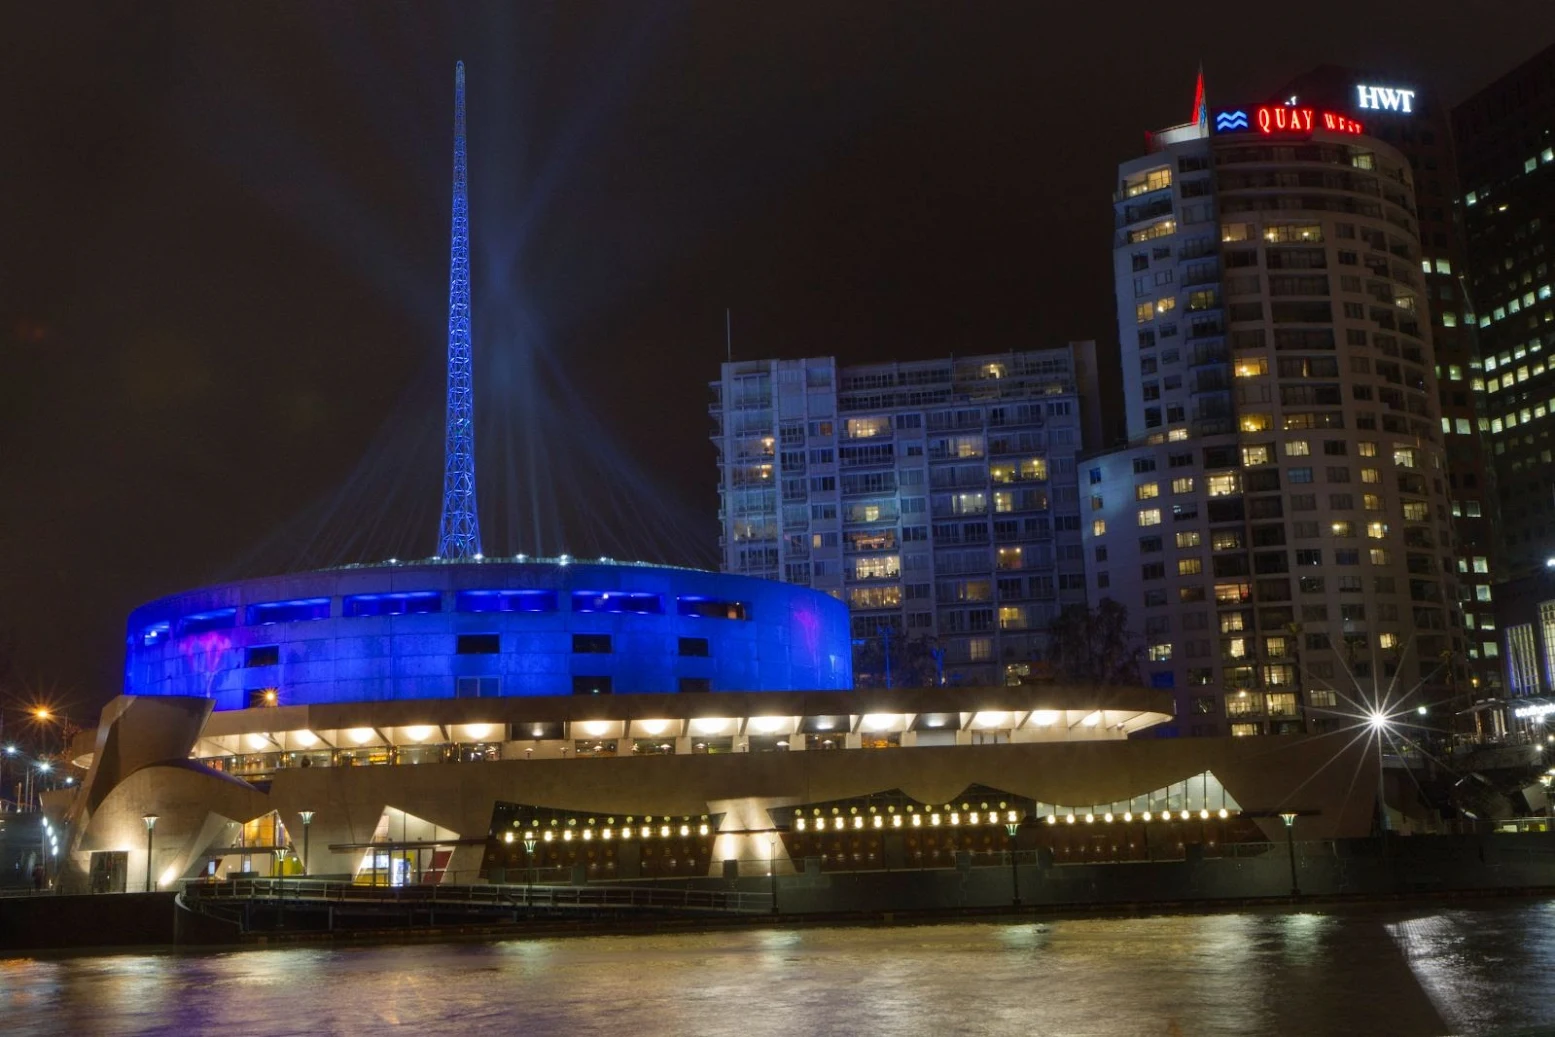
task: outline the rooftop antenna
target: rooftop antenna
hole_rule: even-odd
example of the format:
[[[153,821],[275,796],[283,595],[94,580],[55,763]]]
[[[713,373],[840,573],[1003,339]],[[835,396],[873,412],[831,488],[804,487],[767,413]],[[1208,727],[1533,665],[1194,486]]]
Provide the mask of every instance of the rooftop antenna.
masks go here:
[[[473,412],[473,377],[472,366],[464,65],[456,62],[452,234],[451,242],[445,458],[443,501],[437,553],[440,558],[459,560],[480,559],[481,549],[476,496]]]
[[[1205,87],[1203,65],[1201,60],[1198,67],[1193,106],[1193,113],[1190,121],[1195,124],[1204,132],[1208,133],[1209,114]]]
[[[728,362],[732,363],[732,318],[731,309],[726,307],[726,357]]]

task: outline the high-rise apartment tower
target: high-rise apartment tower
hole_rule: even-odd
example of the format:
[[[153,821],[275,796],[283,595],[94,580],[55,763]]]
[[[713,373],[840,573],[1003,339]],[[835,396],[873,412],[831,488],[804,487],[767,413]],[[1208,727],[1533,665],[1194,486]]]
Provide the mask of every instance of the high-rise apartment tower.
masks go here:
[[[723,566],[729,572],[780,579],[828,591],[851,606],[856,677],[860,684],[1006,683],[1031,675],[1045,657],[1048,622],[1061,606],[1085,601],[1075,460],[1095,428],[1094,343],[1078,342],[1062,348],[916,362],[839,366],[832,357],[724,363],[711,408],[719,457]]]
[[[1177,733],[1250,735],[1326,729],[1339,723],[1334,710],[1353,711],[1382,697],[1444,698],[1452,652],[1462,652],[1447,477],[1413,172],[1404,157],[1346,114],[1297,102],[1204,111],[1193,123],[1152,135],[1150,153],[1121,164],[1115,198],[1115,276],[1129,445],[1082,461],[1083,522],[1090,594],[1125,603],[1145,640],[1149,680],[1177,698]]]

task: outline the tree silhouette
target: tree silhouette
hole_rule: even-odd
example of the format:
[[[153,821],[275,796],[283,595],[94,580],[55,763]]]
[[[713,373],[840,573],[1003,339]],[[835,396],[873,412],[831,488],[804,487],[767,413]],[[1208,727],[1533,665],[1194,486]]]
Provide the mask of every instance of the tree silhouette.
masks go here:
[[[1060,679],[1077,683],[1116,685],[1137,685],[1142,683],[1140,664],[1143,649],[1137,637],[1127,628],[1128,610],[1125,606],[1109,598],[1102,598],[1093,610],[1082,604],[1069,605],[1053,619],[1049,627],[1049,652],[1053,666]]]

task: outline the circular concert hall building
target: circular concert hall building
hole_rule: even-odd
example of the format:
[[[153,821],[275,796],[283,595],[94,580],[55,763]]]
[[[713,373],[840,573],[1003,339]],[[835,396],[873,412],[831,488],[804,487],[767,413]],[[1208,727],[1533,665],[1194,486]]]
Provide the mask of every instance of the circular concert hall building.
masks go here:
[[[720,691],[833,690],[851,688],[851,654],[847,607],[829,595],[800,586],[681,568],[605,560],[518,558],[463,562],[435,560],[354,566],[214,585],[166,597],[135,609],[128,621],[124,694],[209,698],[216,710],[397,700]]]

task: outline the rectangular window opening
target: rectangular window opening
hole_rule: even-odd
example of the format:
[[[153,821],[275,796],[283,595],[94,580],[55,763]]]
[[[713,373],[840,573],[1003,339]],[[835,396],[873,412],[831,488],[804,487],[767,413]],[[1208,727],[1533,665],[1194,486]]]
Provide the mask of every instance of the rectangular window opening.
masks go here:
[[[572,649],[575,654],[608,654],[612,652],[612,645],[611,636],[607,634],[574,634],[572,638]]]
[[[709,639],[694,637],[681,637],[678,641],[678,654],[683,657],[708,657],[710,653]]]
[[[479,633],[457,635],[456,654],[463,655],[494,654],[500,654],[500,636],[496,633]]]

